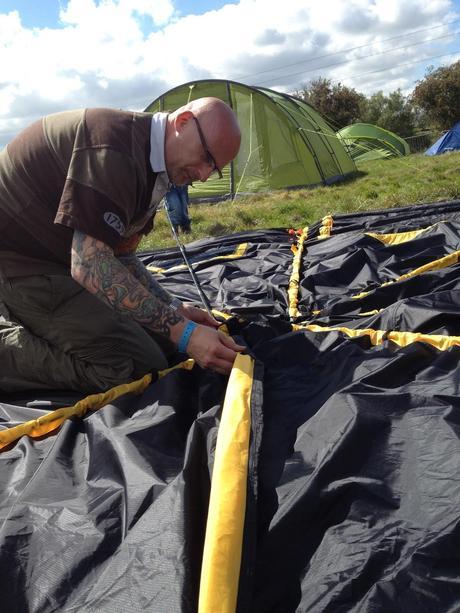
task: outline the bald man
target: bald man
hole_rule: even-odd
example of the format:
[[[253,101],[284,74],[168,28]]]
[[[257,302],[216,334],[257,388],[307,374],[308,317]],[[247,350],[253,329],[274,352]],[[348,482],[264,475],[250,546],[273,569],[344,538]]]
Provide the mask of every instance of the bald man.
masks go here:
[[[182,185],[206,180],[214,173],[221,175],[221,171],[238,153],[241,137],[236,117],[230,108],[217,98],[201,98],[171,113],[146,114],[106,109],[76,110],[48,116],[24,129],[0,154],[0,300],[4,304],[0,317],[0,390],[9,392],[33,388],[73,389],[88,392],[101,391],[168,366],[168,356],[178,350],[194,358],[199,365],[226,374],[230,371],[237,353],[244,349],[217,329],[218,323],[201,309],[180,302],[159,285],[134,253],[142,237],[152,230],[155,211],[171,184]]]

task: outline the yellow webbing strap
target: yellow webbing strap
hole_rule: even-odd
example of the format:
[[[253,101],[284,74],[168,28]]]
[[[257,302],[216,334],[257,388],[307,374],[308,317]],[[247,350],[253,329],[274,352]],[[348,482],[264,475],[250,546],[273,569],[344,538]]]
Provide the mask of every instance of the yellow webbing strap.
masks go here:
[[[329,237],[330,237],[332,231],[333,223],[333,218],[331,214],[329,214],[322,218],[322,224],[319,230],[319,234],[318,238],[321,239],[325,239]]]
[[[415,342],[423,342],[429,344],[442,352],[454,346],[460,346],[460,336],[454,336],[430,334],[424,334],[416,332],[410,332],[390,331],[369,329],[352,329],[340,326],[334,327],[320,326],[315,324],[303,325],[292,324],[293,330],[298,330],[305,329],[314,332],[341,332],[349,337],[354,338],[365,336],[369,336],[370,341],[374,346],[382,344],[386,339],[402,347],[404,347]]]
[[[297,245],[292,247],[294,254],[291,277],[290,278],[288,288],[288,292],[289,314],[291,318],[295,318],[301,315],[297,308],[298,302],[298,292],[300,280],[300,268],[304,243],[308,236],[308,226],[302,229],[302,233],[297,243]]]
[[[199,264],[208,263],[221,260],[230,260],[238,258],[243,256],[247,249],[249,243],[242,243],[236,246],[235,252],[225,255],[218,255],[210,258],[206,260],[200,260]],[[157,273],[161,273],[175,271],[187,268],[185,264],[180,264],[170,268],[166,268],[156,267],[152,265],[147,265],[146,268],[151,272]]]
[[[245,514],[250,432],[250,405],[254,362],[250,356],[238,354],[231,373],[224,402],[216,446],[201,574],[198,612],[203,613],[234,613],[236,606],[240,571]]]
[[[393,280],[385,282],[378,286],[379,288],[390,285],[397,282],[406,280],[416,276],[433,270],[437,270],[457,264],[459,262],[460,254],[460,250],[428,263],[409,272]],[[372,293],[375,289],[369,291],[365,291],[355,295],[351,296],[351,299],[361,299]]]
[[[129,393],[141,394],[151,382],[152,377],[149,373],[140,379],[130,383],[118,385],[103,393],[93,394],[84,398],[71,407],[64,407],[48,413],[34,420],[31,420],[7,429],[0,430],[0,451],[4,448],[25,435],[27,435],[32,438],[38,438],[54,431],[61,426],[63,422],[71,417],[76,416],[83,417],[89,410],[95,411],[103,407],[122,395]],[[194,364],[194,360],[189,359],[171,368],[158,372],[160,378],[176,368],[180,368],[191,369]]]

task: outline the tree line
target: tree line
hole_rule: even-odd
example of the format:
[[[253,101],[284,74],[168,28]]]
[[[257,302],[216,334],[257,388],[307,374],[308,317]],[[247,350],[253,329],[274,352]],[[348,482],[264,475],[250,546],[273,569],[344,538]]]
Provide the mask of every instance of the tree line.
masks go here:
[[[331,80],[320,77],[311,81],[293,94],[315,107],[337,130],[350,124],[360,122],[375,124],[406,138],[426,131],[437,132],[449,129],[455,122],[460,121],[460,60],[448,66],[444,66],[436,69],[430,66],[422,80],[418,81],[415,88],[409,95],[405,95],[398,89],[386,95],[380,91],[368,97],[361,93],[340,83],[334,85]]]

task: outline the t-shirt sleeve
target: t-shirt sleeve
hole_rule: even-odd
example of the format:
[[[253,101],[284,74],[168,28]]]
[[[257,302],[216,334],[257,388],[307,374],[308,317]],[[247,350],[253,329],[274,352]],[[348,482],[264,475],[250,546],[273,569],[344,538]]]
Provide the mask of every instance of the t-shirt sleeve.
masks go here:
[[[119,242],[136,213],[138,182],[134,164],[131,158],[124,153],[114,150],[108,146],[75,148],[73,153],[64,187],[54,222],[58,223],[90,235],[114,248]]]

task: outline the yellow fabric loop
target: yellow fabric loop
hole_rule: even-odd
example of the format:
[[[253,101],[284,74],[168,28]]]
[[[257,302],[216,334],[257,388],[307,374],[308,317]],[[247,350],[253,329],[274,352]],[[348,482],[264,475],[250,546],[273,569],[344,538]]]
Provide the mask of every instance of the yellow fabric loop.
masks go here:
[[[313,332],[340,332],[351,338],[356,338],[364,336],[368,336],[373,346],[382,344],[386,339],[402,347],[404,347],[415,342],[421,342],[429,344],[442,352],[454,346],[460,346],[460,336],[434,335],[411,332],[390,331],[369,329],[351,329],[340,326],[335,327],[321,326],[314,324],[302,325],[292,324],[292,330],[307,330]]]
[[[198,613],[234,613],[236,607],[241,560],[246,501],[250,430],[250,407],[254,362],[249,355],[238,354],[231,373],[224,402],[221,421],[218,433],[212,479],[201,574]]]
[[[409,272],[393,280],[382,283],[379,287],[384,287],[400,281],[406,280],[421,274],[435,270],[439,270],[446,267],[457,264],[460,256],[460,250],[428,263]],[[365,291],[355,295],[351,296],[351,299],[360,299],[367,296],[376,290],[374,288],[373,290]]]
[[[215,261],[224,260],[229,260],[238,258],[243,256],[246,252],[249,243],[240,243],[236,248],[234,252],[230,254],[217,256],[212,257],[206,260],[200,260],[199,264],[207,263],[207,264]],[[146,266],[147,270],[154,273],[162,273],[166,272],[177,271],[186,268],[186,264],[181,264],[168,268],[164,268],[158,267],[151,265]]]
[[[319,230],[319,234],[318,238],[321,239],[325,239],[331,236],[333,224],[333,218],[331,214],[327,214],[322,220],[322,224]]]
[[[297,249],[294,254],[292,267],[292,271],[288,287],[288,292],[289,314],[292,319],[301,315],[297,308],[298,302],[298,291],[300,280],[300,268],[303,251],[304,242],[305,242],[308,236],[308,226],[303,229],[297,245]]]

